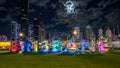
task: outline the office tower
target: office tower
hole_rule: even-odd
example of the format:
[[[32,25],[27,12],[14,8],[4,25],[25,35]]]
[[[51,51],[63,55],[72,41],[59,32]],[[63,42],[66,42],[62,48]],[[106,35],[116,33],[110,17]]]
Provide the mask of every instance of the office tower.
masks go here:
[[[11,40],[14,41],[18,41],[19,38],[18,37],[19,29],[19,25],[16,21],[12,21],[11,24]]]
[[[34,36],[33,32],[33,28],[34,26],[33,25],[29,25],[28,28],[28,39],[31,41],[33,41],[34,38],[32,37]]]
[[[92,27],[88,25],[87,27],[86,25],[86,39],[90,39],[88,40],[92,39],[93,33]]]
[[[46,33],[46,39],[49,40],[50,40],[50,33]]]
[[[98,31],[99,38],[101,38],[103,35],[103,31],[101,27]]]
[[[41,31],[40,36],[41,34],[41,41],[44,41],[46,38],[46,33],[44,28],[42,28]]]
[[[74,27],[74,31],[73,31],[75,38],[76,42],[78,40],[80,40],[80,27]]]
[[[41,38],[42,34],[41,36],[42,32],[42,24],[40,20],[41,19],[35,18],[34,19],[34,24],[33,28],[34,40],[42,41],[41,40]]]
[[[18,18],[19,18],[18,21],[20,24],[20,32],[23,33],[24,33],[24,38],[27,38],[28,34],[28,24],[29,26],[28,20],[29,22],[28,15],[28,0],[21,0],[20,5],[20,14]]]

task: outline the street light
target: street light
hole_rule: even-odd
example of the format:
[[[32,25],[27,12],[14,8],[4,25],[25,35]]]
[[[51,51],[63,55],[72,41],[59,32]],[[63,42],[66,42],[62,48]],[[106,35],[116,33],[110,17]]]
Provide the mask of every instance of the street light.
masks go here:
[[[77,35],[77,31],[75,29],[73,32],[74,35]]]
[[[25,35],[23,33],[19,33],[19,36],[22,37]]]

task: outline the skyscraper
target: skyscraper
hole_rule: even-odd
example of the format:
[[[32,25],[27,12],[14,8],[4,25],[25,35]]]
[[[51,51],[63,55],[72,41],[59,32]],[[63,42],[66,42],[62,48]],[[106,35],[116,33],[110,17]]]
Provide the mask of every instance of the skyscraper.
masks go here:
[[[43,41],[46,39],[46,33],[44,28],[42,27],[40,35],[41,35],[41,36],[40,40]]]
[[[92,40],[93,32],[92,27],[88,25],[86,27],[86,39],[90,40],[91,38]]]
[[[80,40],[80,27],[74,27],[74,31],[73,31],[75,38],[76,41]]]
[[[34,19],[34,28],[33,28],[34,40],[38,40],[41,41],[41,38],[42,34],[41,36],[42,32],[42,24],[40,20],[41,19],[35,18]]]
[[[20,5],[20,14],[18,18],[18,22],[20,23],[20,32],[24,33],[24,37],[25,39],[28,35],[28,24],[29,26],[28,20],[29,22],[28,15],[28,0],[21,0]]]
[[[14,41],[18,41],[18,35],[19,29],[19,25],[16,21],[12,21],[11,24],[11,40]]]
[[[28,0],[21,0],[20,7],[20,20],[26,22],[28,19]]]
[[[50,34],[48,33],[46,33],[46,39],[49,40],[50,40]]]

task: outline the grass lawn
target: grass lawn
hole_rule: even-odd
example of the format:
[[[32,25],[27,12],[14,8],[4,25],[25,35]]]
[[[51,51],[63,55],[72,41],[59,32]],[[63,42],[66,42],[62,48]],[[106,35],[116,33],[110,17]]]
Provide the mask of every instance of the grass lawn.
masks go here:
[[[36,55],[31,55],[15,54],[4,54],[0,55],[0,68],[120,68],[120,50],[119,52],[113,51],[114,52],[110,52],[105,54],[92,54],[82,55],[84,54],[76,55],[40,55],[42,54]]]

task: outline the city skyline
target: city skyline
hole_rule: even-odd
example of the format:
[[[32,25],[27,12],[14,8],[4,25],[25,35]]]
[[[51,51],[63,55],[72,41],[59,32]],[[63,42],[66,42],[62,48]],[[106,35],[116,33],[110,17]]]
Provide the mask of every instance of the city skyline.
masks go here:
[[[89,24],[89,26],[90,24],[93,28],[93,31],[97,31],[95,30],[94,29],[97,27],[98,30],[101,26],[104,30],[109,24],[110,28],[112,25],[113,27],[117,24],[119,25],[120,19],[120,10],[119,5],[120,7],[120,1],[118,0],[106,0],[108,1],[100,0],[84,0],[86,1],[80,0],[73,0],[77,2],[78,2],[79,7],[77,8],[79,11],[78,13],[71,16],[68,16],[64,17],[63,14],[65,9],[64,4],[67,0],[40,0],[42,1],[36,0],[29,0],[29,23],[33,23],[33,19],[36,18],[40,18],[41,21],[45,28],[48,32],[56,31],[60,32],[64,32],[72,28],[74,28],[74,26],[79,25],[82,29]],[[20,0],[15,1],[13,0],[1,0],[0,3],[0,22],[0,34],[10,35],[10,30],[11,21],[18,21],[18,17],[20,13]],[[116,24],[114,24],[115,22]]]

